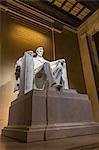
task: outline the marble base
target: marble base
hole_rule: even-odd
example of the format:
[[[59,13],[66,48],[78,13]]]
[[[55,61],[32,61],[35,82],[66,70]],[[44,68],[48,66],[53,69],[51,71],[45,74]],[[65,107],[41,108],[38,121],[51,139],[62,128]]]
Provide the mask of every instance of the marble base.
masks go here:
[[[50,89],[51,90],[45,91],[46,90],[43,91],[33,90],[22,96],[17,99],[11,103],[11,106],[9,112],[9,119],[8,126],[3,129],[2,131],[2,135],[3,135],[20,140],[25,142],[40,141],[52,139],[69,137],[82,135],[93,134],[99,133],[99,123],[94,123],[93,119],[90,100],[89,99],[87,95],[83,94],[79,94],[74,90],[59,91],[55,91]]]
[[[30,126],[32,127],[17,126],[7,126],[9,127],[5,127],[2,131],[2,135],[16,139],[20,141],[26,142],[29,143],[27,142],[40,141],[44,141],[45,140],[44,136],[45,132],[45,126],[41,126],[37,127],[37,126],[34,127]]]
[[[99,135],[99,123],[91,122],[87,123],[89,122],[84,122],[80,123],[73,123],[69,124],[71,123],[63,124],[58,124],[48,125],[46,131],[46,140],[48,140],[62,138],[77,136],[87,135],[96,134],[98,133]]]

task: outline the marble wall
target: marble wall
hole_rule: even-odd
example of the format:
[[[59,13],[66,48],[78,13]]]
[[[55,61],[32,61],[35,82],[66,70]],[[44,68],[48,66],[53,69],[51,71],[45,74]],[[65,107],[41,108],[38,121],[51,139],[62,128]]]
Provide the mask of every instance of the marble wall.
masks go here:
[[[77,89],[78,92],[82,93],[86,93],[86,91],[84,79],[83,74],[81,61],[79,47],[77,35],[69,31],[63,30],[62,34],[60,34],[56,33],[55,36],[56,53],[56,58],[63,58],[63,56],[66,60],[68,73],[69,79],[69,84],[70,88]]]

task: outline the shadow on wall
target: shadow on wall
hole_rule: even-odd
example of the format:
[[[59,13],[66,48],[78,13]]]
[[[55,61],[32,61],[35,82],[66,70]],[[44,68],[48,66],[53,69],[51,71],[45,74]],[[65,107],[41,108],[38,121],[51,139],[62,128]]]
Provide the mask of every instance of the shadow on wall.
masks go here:
[[[31,49],[35,50],[38,46],[44,46],[45,50],[46,49],[45,53],[45,57],[51,59],[52,42],[51,35],[51,31],[44,28],[34,23],[28,25],[26,19],[24,24],[20,22],[22,20],[17,20],[17,18],[12,16],[6,12],[1,12],[1,36],[1,43],[2,41],[1,48],[1,60],[0,69],[3,71],[0,71],[0,114],[0,129],[7,125],[10,102],[14,100],[16,97],[17,93],[13,93],[14,85],[15,76],[14,78],[15,66],[15,62],[16,62],[18,58],[20,58],[27,49]]]
[[[0,87],[0,132],[1,134],[1,129],[5,126],[7,125],[8,121],[9,108],[11,101],[12,101],[17,98],[17,92],[15,93],[13,92],[14,86],[14,80],[13,79],[9,81],[5,84],[1,86]]]

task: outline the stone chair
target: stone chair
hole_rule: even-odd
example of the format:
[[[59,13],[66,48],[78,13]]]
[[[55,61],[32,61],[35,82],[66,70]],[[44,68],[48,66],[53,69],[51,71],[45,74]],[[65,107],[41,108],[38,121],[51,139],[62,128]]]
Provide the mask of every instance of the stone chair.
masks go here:
[[[44,90],[44,89],[46,86],[47,82],[47,78],[45,73],[43,69],[41,70],[35,75],[34,80],[34,88],[32,89],[40,90]]]
[[[33,56],[28,54],[27,52],[26,52],[19,63],[20,67],[20,77],[18,77],[18,82],[16,80],[16,84],[18,83],[19,87],[17,87],[17,90],[19,90],[19,96],[22,95],[26,94],[27,93],[33,89],[38,90],[44,90],[45,86],[46,86],[47,80],[46,74],[45,74],[43,69],[42,69],[36,74],[34,73],[34,69],[33,69],[34,67]]]

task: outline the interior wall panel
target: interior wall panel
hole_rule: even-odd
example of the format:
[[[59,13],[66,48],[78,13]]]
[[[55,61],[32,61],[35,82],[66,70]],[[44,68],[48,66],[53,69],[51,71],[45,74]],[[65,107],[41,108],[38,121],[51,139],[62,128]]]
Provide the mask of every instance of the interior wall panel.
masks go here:
[[[1,50],[0,73],[0,129],[6,126],[7,122],[9,109],[10,103],[13,100],[17,97],[17,93],[13,93],[14,86],[15,82],[15,78],[14,74],[15,70],[15,63],[19,57],[23,56],[23,55],[26,50],[31,49],[35,52],[36,48],[40,46],[43,46],[45,50],[44,55],[45,58],[51,60],[52,58],[52,41],[51,36],[52,38],[51,30],[49,30],[45,28],[34,23],[29,24],[29,23],[26,22],[28,21],[22,22],[22,20],[16,20],[18,19],[11,16],[11,15],[6,12],[2,12],[1,19],[1,33],[2,37]]]
[[[77,36],[76,34],[68,31],[64,29],[62,33],[61,34],[55,33],[55,42],[56,52],[56,56],[57,60],[59,58],[65,58],[67,65],[67,69],[69,81],[69,86],[71,89],[75,89],[79,92],[82,93],[86,93],[86,90],[84,78],[83,74],[81,61],[79,48]]]

